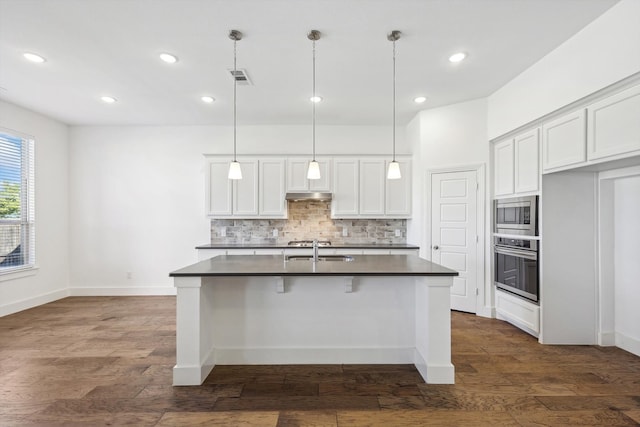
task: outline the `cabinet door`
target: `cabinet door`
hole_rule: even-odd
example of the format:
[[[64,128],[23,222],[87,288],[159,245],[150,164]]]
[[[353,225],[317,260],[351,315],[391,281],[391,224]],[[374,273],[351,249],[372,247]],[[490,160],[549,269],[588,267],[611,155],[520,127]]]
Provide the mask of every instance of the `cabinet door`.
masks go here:
[[[602,158],[640,150],[640,86],[636,86],[607,98],[588,107],[588,127],[587,136],[588,156],[589,160]]]
[[[510,140],[494,144],[494,177],[495,181],[494,186],[494,195],[496,196],[512,194],[514,191],[514,156],[513,141],[511,140]]]
[[[258,160],[240,160],[243,178],[240,180],[233,180],[233,216],[238,217],[248,217],[257,216],[259,212],[258,205]]]
[[[358,159],[334,158],[333,167],[333,179],[334,185],[333,199],[331,204],[332,212],[332,217],[340,218],[341,217],[353,217],[358,215],[359,171]]]
[[[580,163],[586,161],[586,111],[582,109],[552,121],[543,125],[542,130],[542,145],[543,167],[544,172],[557,168],[563,167]]]
[[[362,216],[380,216],[384,215],[385,207],[385,178],[386,180],[385,161],[382,159],[362,159],[359,164],[359,214]]]
[[[327,192],[331,191],[331,158],[317,158],[320,169],[321,178],[317,180],[307,180],[308,165],[311,160],[311,157],[289,157],[287,160],[287,191],[292,192],[302,191]]]
[[[411,184],[412,178],[411,163],[409,159],[396,159],[400,166],[401,174],[401,178],[392,180],[385,179],[385,213],[387,216],[402,217],[411,217],[411,201],[412,195]],[[385,162],[385,170],[387,170],[390,160]]]
[[[228,178],[228,171],[230,159],[225,159],[217,158],[215,159],[207,159],[206,163],[207,167],[206,172],[206,199],[207,215],[212,216],[230,216],[232,213],[232,183]]]
[[[260,216],[280,217],[286,217],[285,186],[285,163],[284,159],[271,159],[267,160],[260,160],[259,167],[260,167],[259,188],[259,212]]]
[[[515,179],[514,183],[515,185],[514,192],[518,193],[538,191],[539,185],[539,131],[537,128],[533,130],[517,136],[514,140],[515,155],[514,167]]]

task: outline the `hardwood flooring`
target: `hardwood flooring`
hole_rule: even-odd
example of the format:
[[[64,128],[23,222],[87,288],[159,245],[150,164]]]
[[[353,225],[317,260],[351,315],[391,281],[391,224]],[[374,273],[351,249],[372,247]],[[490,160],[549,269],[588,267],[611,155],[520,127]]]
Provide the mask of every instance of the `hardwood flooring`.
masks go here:
[[[589,346],[542,346],[536,339],[501,321],[454,312],[452,318],[452,346],[456,375],[456,385],[426,385],[412,365],[216,366],[204,385],[197,387],[172,387],[172,368],[175,363],[175,297],[73,297],[0,318],[0,426],[88,426],[111,425],[151,426],[380,426],[457,425],[525,426],[538,425],[640,425],[640,358],[617,348]]]

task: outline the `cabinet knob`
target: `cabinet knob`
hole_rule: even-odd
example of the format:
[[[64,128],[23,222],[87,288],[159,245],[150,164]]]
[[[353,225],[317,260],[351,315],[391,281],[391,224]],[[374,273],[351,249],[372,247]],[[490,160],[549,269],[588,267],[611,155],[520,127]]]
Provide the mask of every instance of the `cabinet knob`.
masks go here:
[[[434,245],[432,248],[435,250],[438,250],[439,248],[439,246],[438,245]]]

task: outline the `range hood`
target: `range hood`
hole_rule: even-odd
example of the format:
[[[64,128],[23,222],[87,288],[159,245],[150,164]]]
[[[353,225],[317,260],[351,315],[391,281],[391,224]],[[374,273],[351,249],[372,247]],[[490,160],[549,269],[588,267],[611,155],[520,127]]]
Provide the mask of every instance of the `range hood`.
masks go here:
[[[285,200],[290,201],[302,201],[307,200],[326,201],[330,201],[332,198],[332,193],[328,192],[290,192],[286,194]]]

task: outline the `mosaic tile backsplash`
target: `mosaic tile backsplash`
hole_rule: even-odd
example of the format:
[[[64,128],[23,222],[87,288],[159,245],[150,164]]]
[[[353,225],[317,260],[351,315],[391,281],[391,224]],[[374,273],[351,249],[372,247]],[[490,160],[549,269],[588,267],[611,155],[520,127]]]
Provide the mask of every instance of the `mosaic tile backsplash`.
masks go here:
[[[211,219],[211,243],[262,243],[285,244],[292,240],[309,240],[315,238],[322,240],[329,240],[334,244],[373,243],[406,243],[406,219],[331,219],[330,214],[330,201],[290,201],[288,207],[288,219]],[[278,237],[273,237],[274,228],[278,233]],[[396,230],[400,230],[400,237],[396,237]],[[347,236],[342,235],[346,228]]]

